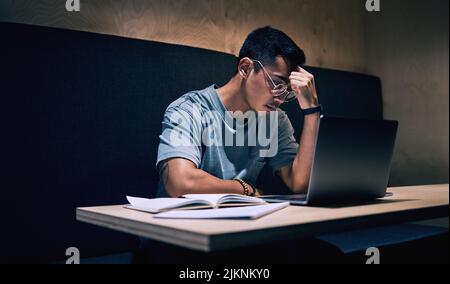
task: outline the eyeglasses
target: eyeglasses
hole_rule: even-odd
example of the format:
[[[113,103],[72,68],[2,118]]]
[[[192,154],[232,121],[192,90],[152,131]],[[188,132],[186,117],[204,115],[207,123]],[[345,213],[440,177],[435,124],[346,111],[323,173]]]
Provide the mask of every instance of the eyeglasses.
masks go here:
[[[292,101],[296,99],[297,95],[294,91],[290,91],[288,90],[288,86],[285,84],[275,84],[274,82],[266,70],[261,62],[257,60],[252,60],[253,62],[257,62],[261,67],[267,78],[269,79],[273,86],[272,92],[274,96],[278,98],[284,102],[288,102]]]

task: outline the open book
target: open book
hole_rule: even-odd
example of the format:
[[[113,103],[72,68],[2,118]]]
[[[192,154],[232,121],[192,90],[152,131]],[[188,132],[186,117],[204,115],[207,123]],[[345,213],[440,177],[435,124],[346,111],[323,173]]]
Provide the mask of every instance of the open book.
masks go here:
[[[126,208],[153,213],[158,213],[173,210],[202,209],[210,209],[228,207],[244,206],[261,205],[268,204],[267,202],[257,197],[245,196],[237,194],[188,194],[181,197],[183,198],[161,198],[147,199],[127,196],[127,199],[130,204]]]

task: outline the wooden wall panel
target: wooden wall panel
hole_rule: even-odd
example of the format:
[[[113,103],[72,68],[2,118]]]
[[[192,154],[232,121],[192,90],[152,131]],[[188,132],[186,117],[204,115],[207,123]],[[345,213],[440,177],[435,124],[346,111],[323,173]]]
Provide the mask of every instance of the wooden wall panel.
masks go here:
[[[449,179],[449,27],[449,0],[443,0],[416,0],[400,1],[384,1],[382,14],[376,15],[371,15],[367,18],[368,64],[369,71],[380,76],[383,83],[384,114],[386,118],[398,120],[400,125],[391,176],[391,181],[396,184],[415,184],[448,183]]]

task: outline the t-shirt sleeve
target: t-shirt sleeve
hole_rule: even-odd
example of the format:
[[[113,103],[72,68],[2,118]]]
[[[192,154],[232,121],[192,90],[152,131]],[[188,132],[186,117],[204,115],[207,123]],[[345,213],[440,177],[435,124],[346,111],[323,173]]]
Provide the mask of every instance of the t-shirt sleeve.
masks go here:
[[[189,102],[175,107],[169,107],[166,111],[162,123],[162,132],[160,136],[156,166],[157,167],[160,162],[171,158],[183,158],[191,161],[199,168],[201,161],[202,152],[201,145],[201,117]]]
[[[299,147],[299,145],[294,136],[294,129],[288,117],[284,112],[279,112],[278,138],[278,150],[276,155],[268,159],[268,162],[271,167],[274,174],[279,170],[284,167],[292,164],[297,154]]]

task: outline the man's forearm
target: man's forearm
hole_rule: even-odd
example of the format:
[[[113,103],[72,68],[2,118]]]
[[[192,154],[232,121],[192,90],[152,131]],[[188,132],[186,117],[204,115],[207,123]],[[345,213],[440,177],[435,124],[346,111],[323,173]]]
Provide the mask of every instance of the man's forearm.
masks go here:
[[[243,194],[243,187],[239,182],[232,180],[224,180],[216,177],[200,169],[194,168],[188,165],[191,162],[180,160],[176,161],[172,160],[164,163],[160,169],[160,173],[164,187],[168,194],[173,197],[178,197],[187,194],[205,194],[219,193],[221,194],[230,193]]]
[[[295,159],[292,165],[290,174],[292,183],[290,188],[296,193],[302,193],[306,192],[308,187],[314,154],[316,142],[319,123],[320,117],[320,113],[304,116],[304,123],[300,141],[299,145],[299,149]]]
[[[197,194],[210,194],[214,193],[219,194],[233,193],[238,194],[243,194],[243,189],[242,185],[238,182],[234,180],[224,180],[216,177],[200,169],[196,169],[191,172],[189,178],[189,182],[186,188],[186,193]]]

